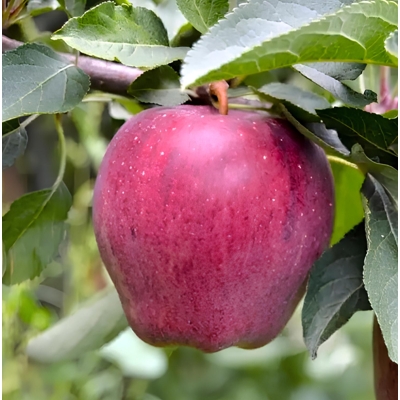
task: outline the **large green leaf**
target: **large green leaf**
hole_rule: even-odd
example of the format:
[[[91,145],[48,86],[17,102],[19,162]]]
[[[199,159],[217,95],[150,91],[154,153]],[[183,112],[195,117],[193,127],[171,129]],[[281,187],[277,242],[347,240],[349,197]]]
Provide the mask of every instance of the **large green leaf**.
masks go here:
[[[138,100],[145,103],[151,103],[170,107],[179,105],[189,100],[189,96],[180,89],[179,75],[169,66],[161,66],[159,68],[145,72],[132,83],[128,89],[128,93],[135,97]]]
[[[38,276],[58,253],[58,248],[65,235],[66,228],[65,223],[68,211],[72,203],[71,196],[65,185],[61,183],[56,189],[48,189],[30,193],[23,196],[11,204],[10,210],[3,217],[3,239],[4,247],[7,257],[6,271],[3,277],[3,284],[16,284]]]
[[[14,119],[3,123],[2,153],[2,169],[8,168],[14,164],[15,159],[24,153],[28,141],[28,137],[25,128],[20,126],[18,119]]]
[[[62,319],[57,323],[36,337],[30,340],[27,346],[26,351],[29,357],[34,360],[43,363],[52,363],[64,360],[76,359],[81,356],[85,352],[98,349],[104,344],[110,341],[124,329],[128,326],[117,292],[113,289],[107,289],[89,303],[84,305],[74,313]]]
[[[398,250],[395,239],[387,215],[384,203],[386,200],[377,189],[377,183],[372,181],[372,185],[376,188],[365,190],[367,197],[364,197],[364,203],[366,223],[366,232],[368,247],[364,268],[364,282],[371,305],[377,317],[388,350],[389,356],[393,361],[398,362]],[[371,184],[371,181],[366,182]]]
[[[362,108],[371,103],[377,101],[377,95],[371,91],[367,91],[363,94],[356,92],[339,81],[315,69],[305,65],[298,64],[293,67],[307,78],[331,93],[335,98],[350,106]]]
[[[71,110],[80,102],[89,89],[90,82],[88,76],[82,71],[56,53],[47,46],[36,44],[26,44],[16,49],[3,54],[3,67],[2,71],[3,97],[2,103],[3,109],[2,117],[4,121],[30,114],[57,113],[63,113]]]
[[[363,220],[364,214],[360,191],[365,178],[363,173],[357,167],[357,166],[339,158],[330,156],[329,160],[334,179],[335,189],[335,215],[333,233],[331,239],[331,246],[340,241],[346,233],[352,229]]]
[[[303,334],[305,343],[313,359],[317,356],[318,347],[323,343],[337,330],[346,323],[355,312],[361,310],[369,310],[370,306],[363,282],[363,267],[366,250],[366,241],[364,227],[361,223],[352,231],[347,234],[338,244],[327,250],[314,265],[311,271],[306,294],[302,311]]]
[[[204,33],[227,13],[229,8],[229,0],[177,0],[177,4],[182,13],[186,18],[199,32]]]
[[[126,5],[118,6],[111,2],[105,2],[91,9],[80,17],[72,18],[59,30],[51,38],[55,40],[62,39],[70,46],[86,54],[108,60],[117,60],[126,65],[135,67],[152,68],[169,63],[184,57],[188,49],[179,47],[169,47],[167,31],[159,18],[153,11],[139,7],[134,8]]]
[[[339,9],[339,2],[318,2],[281,0],[274,2],[259,0],[250,0],[248,4],[236,9],[214,27],[196,43],[186,57],[182,70],[182,85],[186,87],[243,75],[247,75],[300,63],[309,62],[345,61],[350,62],[372,63],[395,66],[389,53],[385,50],[384,42],[390,33],[397,29],[397,3],[392,1],[378,0],[358,2]],[[334,14],[321,17],[329,12]]]

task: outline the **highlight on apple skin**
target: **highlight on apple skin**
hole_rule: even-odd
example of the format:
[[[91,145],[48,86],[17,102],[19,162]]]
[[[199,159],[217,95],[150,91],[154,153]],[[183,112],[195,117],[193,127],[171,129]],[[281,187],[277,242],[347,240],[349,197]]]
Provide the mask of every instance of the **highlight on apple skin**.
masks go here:
[[[376,400],[398,400],[398,365],[389,358],[388,351],[382,335],[382,333],[378,322],[376,316],[374,316],[373,329],[373,348],[374,370],[374,379]]]
[[[144,111],[126,122],[111,141],[101,166],[94,190],[93,209],[94,228],[101,256],[118,292],[129,323],[139,338],[155,346],[180,345],[192,346],[206,352],[215,352],[231,346],[256,348],[267,344],[283,329],[303,294],[309,270],[328,245],[332,230],[334,207],[333,181],[328,161],[323,151],[299,133],[285,120],[267,117],[258,113],[231,110],[225,117],[211,106],[183,106],[172,108],[157,107]]]

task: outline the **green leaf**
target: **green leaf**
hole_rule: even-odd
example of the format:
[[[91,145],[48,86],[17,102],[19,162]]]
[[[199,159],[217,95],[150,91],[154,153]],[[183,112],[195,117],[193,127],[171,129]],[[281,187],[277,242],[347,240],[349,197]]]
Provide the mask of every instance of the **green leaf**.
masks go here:
[[[335,215],[333,233],[331,239],[331,246],[340,241],[344,236],[347,233],[362,221],[364,217],[364,211],[360,193],[363,182],[365,178],[364,174],[358,169],[356,165],[350,163],[340,158],[328,156],[334,179],[335,189]]]
[[[363,282],[363,268],[366,251],[366,242],[363,224],[360,224],[352,231],[347,234],[338,244],[327,250],[314,265],[311,271],[302,312],[303,338],[312,358],[316,359],[318,347],[324,342],[336,331],[346,323],[355,312],[362,310],[369,310],[370,306]]]
[[[14,164],[15,159],[24,153],[27,144],[28,138],[25,128],[19,125],[19,121],[14,119],[3,124],[3,136],[4,134],[2,141],[2,169],[8,168]]]
[[[370,174],[369,173],[363,187],[363,193],[366,198],[370,198],[375,192],[380,196],[386,215],[388,221],[395,241],[398,246],[398,213],[397,202],[395,202],[388,192],[381,183]],[[396,185],[397,187],[397,180]],[[397,192],[396,195],[397,198]]]
[[[160,18],[168,33],[168,36],[171,42],[173,39],[184,25],[188,22],[179,9],[176,0],[163,0],[158,4],[156,6],[154,11]],[[136,0],[138,3],[142,3],[142,0]],[[141,4],[137,5],[142,6]]]
[[[332,130],[327,130],[323,124],[317,123],[309,123],[303,124],[298,121],[288,110],[283,104],[279,104],[279,108],[288,121],[301,133],[309,139],[324,149],[327,154],[339,157],[339,158],[348,159],[350,152],[341,142],[336,132]]]
[[[171,46],[176,47],[182,46],[187,47],[191,47],[195,41],[196,42],[201,36],[200,32],[193,28],[191,24],[187,23],[181,27],[177,33],[173,38],[171,41]]]
[[[134,8],[126,5],[118,6],[111,2],[105,2],[91,9],[80,17],[70,19],[65,25],[52,36],[53,40],[62,39],[70,46],[86,54],[111,61],[117,60],[126,65],[135,67],[152,68],[170,63],[183,58],[188,49],[179,47],[169,47],[167,32],[161,21],[153,11],[140,7]]]
[[[398,248],[386,214],[384,202],[378,190],[369,190],[368,197],[363,198],[366,222],[366,232],[368,247],[364,268],[364,282],[371,305],[377,317],[388,350],[389,356],[393,361],[397,363],[398,347]]]
[[[393,109],[388,111],[383,114],[381,114],[382,116],[389,119],[393,119],[398,117],[398,111],[397,109]],[[388,147],[391,148],[391,146]]]
[[[326,75],[327,75],[334,79],[339,81],[348,80],[354,80],[363,73],[362,72],[366,69],[366,64],[358,63],[334,62],[318,62],[316,63],[308,63],[305,65],[316,70]]]
[[[128,93],[135,97],[138,100],[145,103],[149,103],[172,107],[173,106],[179,105],[189,100],[189,96],[180,89],[179,75],[169,66],[161,66],[161,67],[146,72],[140,76],[132,83],[128,89]]]
[[[328,108],[332,105],[323,97],[314,93],[286,83],[273,82],[265,85],[255,90],[256,92],[274,103],[281,102],[287,107],[294,117],[300,116],[303,109],[306,112],[306,118],[316,121],[320,121],[315,110]],[[308,114],[312,114],[310,117]]]
[[[66,228],[65,223],[69,209],[72,203],[71,196],[62,182],[57,189],[48,189],[30,193],[23,196],[12,203],[10,209],[3,217],[3,240],[7,257],[6,271],[3,278],[3,283],[8,285],[20,283],[38,276],[58,253],[58,248],[65,235]]]
[[[70,16],[74,17],[79,16],[83,14],[85,10],[86,0],[58,0],[61,5],[67,12]]]
[[[107,289],[89,303],[84,305],[74,313],[62,319],[43,333],[29,341],[26,350],[28,357],[38,362],[45,363],[54,363],[59,361],[76,359],[86,352],[96,350],[112,339],[128,326],[117,292],[113,289],[111,290]]]
[[[321,117],[327,128],[336,130],[340,138],[346,147],[350,148],[357,143],[361,144],[369,157],[379,156],[382,162],[391,164],[394,162],[397,164],[394,153],[389,148],[391,144],[397,140],[398,132],[398,119],[388,119],[380,115],[371,113],[358,109],[342,107],[336,107],[331,109],[319,110],[316,113]]]
[[[29,0],[28,4],[27,5],[27,10],[30,15],[35,16],[52,11],[53,11],[60,8],[60,3],[56,0]]]
[[[186,18],[199,32],[204,33],[208,31],[208,29],[218,22],[229,10],[229,1],[225,0],[177,0],[177,4],[182,13]]]
[[[24,115],[62,113],[69,111],[79,104],[89,89],[90,82],[88,76],[82,71],[53,51],[49,47],[37,44],[26,44],[16,49],[3,54],[3,73],[2,77],[3,89],[3,121],[7,121]]]
[[[356,92],[339,81],[327,75],[326,75],[315,69],[305,65],[298,64],[293,67],[307,78],[332,94],[337,99],[350,106],[362,108],[371,103],[377,101],[377,95],[371,91],[367,91],[363,94]]]
[[[351,160],[358,165],[364,170],[372,175],[385,189],[389,195],[395,205],[397,210],[398,204],[398,171],[394,168],[388,165],[375,162],[367,157],[364,152],[360,145],[357,144],[353,146],[351,153]]]
[[[19,130],[20,128],[20,123],[18,118],[16,118],[2,123],[2,135],[3,137],[11,134],[14,132]]]
[[[385,42],[385,47],[387,51],[390,55],[397,68],[398,62],[398,30],[396,30],[389,35]]]
[[[390,55],[384,48],[384,42],[388,35],[397,28],[397,2],[381,0],[358,2],[339,9],[339,2],[309,2],[279,1],[272,3],[259,0],[251,0],[247,3],[236,9],[201,38],[188,53],[182,69],[182,86],[187,87],[223,79],[227,79],[306,62],[325,62],[332,61],[370,63],[395,66]],[[320,18],[322,14],[334,12],[336,13]],[[330,7],[329,11],[323,8]]]

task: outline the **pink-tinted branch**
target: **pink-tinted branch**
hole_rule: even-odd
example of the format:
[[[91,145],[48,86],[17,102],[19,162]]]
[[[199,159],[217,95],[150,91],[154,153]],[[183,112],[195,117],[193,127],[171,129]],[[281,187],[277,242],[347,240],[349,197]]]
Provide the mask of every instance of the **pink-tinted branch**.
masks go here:
[[[86,56],[79,56],[77,66],[82,69],[85,73],[89,75],[91,82],[91,88],[114,94],[126,95],[128,86],[143,72],[141,70],[108,61],[101,60]],[[2,38],[2,52],[15,49],[24,44],[24,43],[11,39],[3,35]],[[70,62],[75,64],[75,55],[63,53],[58,53],[63,57]]]

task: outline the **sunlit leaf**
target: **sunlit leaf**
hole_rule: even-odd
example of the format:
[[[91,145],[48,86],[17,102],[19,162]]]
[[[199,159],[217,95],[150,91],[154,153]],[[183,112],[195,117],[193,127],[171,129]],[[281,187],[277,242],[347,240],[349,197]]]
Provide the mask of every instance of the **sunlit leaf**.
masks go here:
[[[392,32],[389,36],[385,42],[385,47],[388,52],[391,56],[393,61],[396,65],[397,67],[398,59],[398,30]]]
[[[352,229],[363,220],[364,214],[360,191],[364,180],[364,175],[357,167],[357,166],[339,158],[329,156],[329,160],[334,179],[335,189],[335,215],[333,233],[331,239],[331,246],[340,241],[346,233]]]
[[[126,5],[118,6],[111,2],[105,2],[91,9],[80,17],[72,18],[59,30],[51,37],[55,40],[62,39],[70,46],[86,54],[111,61],[117,60],[126,65],[138,67],[151,68],[166,64],[184,57],[188,49],[179,47],[169,47],[167,31],[159,18],[154,12],[144,8],[127,6]]]
[[[268,2],[260,0],[251,0],[224,18],[198,41],[188,53],[182,69],[182,86],[186,87],[243,75],[247,75],[300,63],[311,62],[344,61],[349,62],[372,63],[395,66],[389,53],[385,50],[384,42],[388,35],[397,28],[397,3],[392,1],[378,0],[366,2],[357,2],[339,9],[341,4],[337,2],[282,1]],[[333,13],[322,18],[326,13]]]

